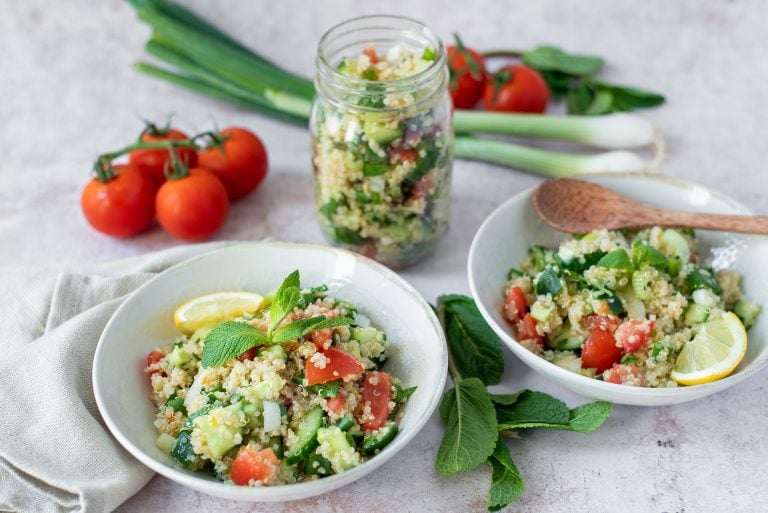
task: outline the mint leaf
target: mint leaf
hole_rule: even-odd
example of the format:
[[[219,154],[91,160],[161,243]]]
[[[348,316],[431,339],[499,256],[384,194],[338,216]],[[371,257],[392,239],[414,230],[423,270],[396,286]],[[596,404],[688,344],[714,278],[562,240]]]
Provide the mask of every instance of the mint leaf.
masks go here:
[[[270,308],[269,317],[270,324],[269,327],[269,335],[273,330],[301,301],[300,280],[299,271],[297,270],[289,274],[275,293],[275,297]]]
[[[514,404],[525,390],[516,393],[508,394],[492,394],[491,397],[493,404],[506,405],[508,406]]]
[[[695,266],[693,266],[687,276],[686,281],[691,290],[695,290],[703,288],[708,288],[718,295],[722,294],[722,288],[717,281],[714,276],[709,270]]]
[[[643,242],[636,240],[633,244],[633,252],[632,256],[635,268],[639,269],[644,265],[649,265],[662,271],[666,271],[668,266],[667,259],[664,255],[654,248]]]
[[[248,324],[234,321],[225,321],[214,327],[206,336],[204,342],[203,355],[201,363],[203,368],[220,365],[240,355],[247,350],[255,346],[268,344],[269,340],[265,333]]]
[[[518,470],[513,462],[508,448],[503,439],[499,438],[492,454],[486,462],[491,469],[491,485],[488,494],[488,510],[494,512],[502,509],[512,502],[516,500],[522,495],[525,486],[524,481]]]
[[[612,411],[612,404],[604,401],[598,401],[596,402],[588,403],[572,409],[570,413],[569,429],[576,432],[585,433],[591,432],[601,426],[610,415]]]
[[[631,272],[633,268],[630,258],[626,250],[620,248],[612,251],[604,256],[597,262],[597,266],[606,268],[627,270]]]
[[[482,463],[492,454],[498,437],[496,417],[491,399],[482,381],[478,377],[456,380],[454,388],[447,392],[440,407],[440,413],[446,424],[445,432],[436,458],[436,469],[438,474],[446,476],[471,469]]]
[[[603,65],[603,59],[598,56],[570,54],[565,52],[560,48],[549,46],[540,46],[532,50],[525,52],[522,57],[525,64],[540,71],[552,71],[581,76],[586,75],[592,75],[601,69]]]
[[[540,392],[525,390],[520,395],[517,401],[509,406],[497,405],[496,409],[498,425],[504,430],[528,427],[544,427],[540,424],[568,424],[570,411],[565,403],[547,394]]]
[[[478,378],[487,385],[499,383],[503,369],[503,355],[500,340],[485,321],[471,298],[461,295],[445,295],[438,298],[438,315],[444,328],[450,352],[460,375],[465,378],[472,377]]]
[[[354,320],[347,317],[339,316],[328,318],[321,315],[310,318],[295,321],[275,331],[272,335],[272,343],[279,343],[292,341],[313,331],[323,329],[352,324]]]

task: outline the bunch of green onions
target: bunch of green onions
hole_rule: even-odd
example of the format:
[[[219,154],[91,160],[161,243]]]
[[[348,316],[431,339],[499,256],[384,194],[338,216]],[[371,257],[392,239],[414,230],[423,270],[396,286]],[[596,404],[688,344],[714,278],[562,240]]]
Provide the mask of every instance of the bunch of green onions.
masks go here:
[[[603,116],[569,116],[523,115],[466,110],[456,110],[454,120],[456,157],[492,162],[549,176],[562,176],[595,172],[630,172],[657,171],[662,145],[660,134],[650,122],[634,115],[622,113]],[[244,46],[184,7],[167,0],[129,0],[142,20],[153,29],[152,39],[145,45],[148,53],[176,69],[172,70],[144,62],[137,63],[136,68],[141,72],[208,96],[239,104],[274,118],[307,126],[315,91],[312,81],[285,70]],[[561,140],[613,151],[588,154],[572,154],[552,151],[496,140],[477,138],[474,133],[502,134],[525,138]],[[657,158],[649,162],[627,149],[653,147]]]

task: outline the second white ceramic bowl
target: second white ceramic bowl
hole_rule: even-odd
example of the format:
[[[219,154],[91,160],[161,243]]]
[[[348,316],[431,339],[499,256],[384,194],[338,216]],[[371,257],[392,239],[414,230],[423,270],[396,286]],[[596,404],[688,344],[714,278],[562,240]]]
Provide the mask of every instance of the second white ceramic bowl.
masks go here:
[[[234,500],[255,501],[283,501],[301,499],[330,491],[362,477],[391,458],[415,436],[433,413],[442,394],[447,374],[447,348],[439,322],[428,303],[406,282],[395,273],[370,259],[341,250],[322,246],[282,243],[255,243],[224,248],[189,260],[165,271],[135,291],[117,310],[105,328],[96,350],[93,367],[93,382],[96,400],[103,419],[114,436],[139,461],[167,478],[205,493]],[[406,404],[398,435],[382,452],[354,469],[314,481],[279,486],[245,487],[222,483],[207,475],[183,469],[155,446],[154,411],[148,377],[143,371],[149,350],[173,341],[178,335],[173,320],[174,308],[191,298],[211,292],[226,290],[244,290],[265,293],[277,288],[286,275],[299,268],[303,286],[327,284],[333,296],[351,301],[378,327],[386,332],[391,345],[390,357],[385,368],[409,386],[419,387]]]
[[[503,289],[509,267],[518,267],[532,244],[555,247],[568,236],[553,229],[541,221],[531,205],[532,188],[511,198],[492,213],[481,226],[472,243],[468,263],[468,276],[472,294],[483,316],[514,354],[532,368],[547,378],[573,391],[589,397],[623,404],[652,406],[684,402],[706,396],[725,389],[749,377],[768,365],[768,293],[768,237],[701,231],[697,231],[698,252],[705,261],[711,260],[715,268],[732,268],[742,273],[744,293],[753,301],[764,307],[757,323],[748,331],[749,346],[743,361],[729,377],[708,384],[673,388],[641,388],[611,384],[586,377],[559,367],[526,350],[516,341],[508,323],[502,318]],[[749,210],[726,196],[695,184],[652,175],[595,175],[583,178],[618,191],[629,197],[657,206],[681,210],[730,214],[750,214]]]

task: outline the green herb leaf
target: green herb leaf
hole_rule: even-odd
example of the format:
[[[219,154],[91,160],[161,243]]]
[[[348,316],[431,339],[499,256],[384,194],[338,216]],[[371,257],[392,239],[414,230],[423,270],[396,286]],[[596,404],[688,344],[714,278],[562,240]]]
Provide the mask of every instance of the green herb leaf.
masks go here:
[[[550,294],[554,297],[563,287],[563,283],[555,271],[550,267],[546,267],[539,275],[536,282],[536,293],[539,295],[543,295]]]
[[[556,256],[556,261],[559,266],[566,270],[580,273],[590,268],[598,263],[602,257],[606,255],[605,251],[598,250],[593,252],[588,253],[572,258],[570,262],[565,262],[559,256]]]
[[[620,269],[629,271],[633,271],[633,266],[630,260],[630,258],[626,250],[620,248],[612,251],[601,258],[597,263],[598,266],[613,269]]]
[[[595,73],[601,69],[603,65],[603,59],[596,56],[586,55],[570,54],[565,52],[560,48],[549,46],[540,46],[523,54],[523,62],[529,66],[535,68],[540,71],[554,71],[578,76],[591,75]]]
[[[496,408],[498,424],[506,430],[528,427],[538,427],[542,424],[569,424],[569,410],[565,403],[547,394],[540,392],[525,390],[513,404],[506,406],[497,404]]]
[[[615,102],[618,102],[628,110],[640,108],[648,108],[657,106],[665,102],[665,96],[652,92],[632,87],[612,85],[601,83],[601,85],[609,87],[612,93],[615,98]]]
[[[447,392],[440,406],[440,413],[446,425],[445,432],[436,459],[436,469],[438,474],[446,476],[472,469],[485,461],[493,452],[498,438],[496,417],[491,399],[482,381],[476,378],[468,378],[455,381],[454,388]]]
[[[308,386],[304,387],[304,388],[317,394],[321,397],[326,398],[335,398],[338,394],[340,383],[340,379],[335,381]]]
[[[359,245],[364,244],[365,240],[358,232],[348,228],[339,226],[335,228],[334,233],[334,239],[339,242],[343,244],[355,245]]]
[[[240,355],[247,350],[258,345],[265,345],[269,343],[267,335],[249,324],[232,321],[224,321],[216,326],[207,334],[204,342],[203,355],[201,363],[202,367],[210,367],[220,365]]]
[[[495,404],[509,406],[515,403],[520,397],[525,390],[516,393],[508,394],[492,394],[491,397],[493,403]]]
[[[520,497],[524,491],[525,486],[523,478],[513,462],[508,448],[503,439],[499,437],[493,452],[486,462],[491,469],[491,484],[488,495],[488,510],[494,512],[502,509]]]
[[[601,426],[610,415],[612,411],[612,403],[601,401],[596,401],[582,405],[571,410],[568,428],[569,430],[582,433],[589,433]]]
[[[693,291],[695,290],[703,288],[707,288],[719,296],[722,292],[722,288],[709,270],[697,266],[693,266],[686,278],[687,283]]]
[[[269,335],[273,329],[300,303],[301,299],[299,270],[296,270],[287,276],[275,294],[275,298],[270,308],[269,317]]]
[[[662,271],[666,271],[668,266],[667,258],[664,255],[654,248],[646,243],[638,240],[635,240],[633,244],[633,251],[632,258],[636,269],[640,269],[644,265],[649,265]]]
[[[295,321],[275,331],[272,336],[272,343],[279,343],[292,341],[313,331],[347,325],[353,324],[354,320],[347,317],[339,316],[328,318],[322,315]]]
[[[473,377],[479,378],[482,382],[489,385],[499,383],[503,369],[503,354],[500,340],[484,320],[473,300],[467,296],[457,295],[445,295],[438,298],[438,314],[443,324],[449,348],[455,364],[461,376],[466,378]]]

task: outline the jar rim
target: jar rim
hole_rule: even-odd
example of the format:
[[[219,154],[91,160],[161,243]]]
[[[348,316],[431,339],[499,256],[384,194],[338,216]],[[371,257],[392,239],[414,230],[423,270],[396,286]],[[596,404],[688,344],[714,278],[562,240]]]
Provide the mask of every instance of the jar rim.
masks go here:
[[[417,86],[423,82],[430,80],[445,67],[445,50],[442,40],[424,23],[408,16],[384,14],[374,14],[354,17],[341,22],[333,26],[325,32],[318,43],[317,58],[318,72],[335,81],[342,81],[350,85],[343,89],[357,90],[369,85],[389,87],[406,88],[413,85]],[[341,72],[330,61],[325,51],[326,47],[338,37],[346,36],[365,29],[397,29],[392,26],[353,26],[362,22],[378,20],[387,21],[394,23],[401,22],[411,24],[413,28],[420,30],[422,36],[428,41],[433,48],[436,56],[429,66],[407,77],[389,80],[370,80],[347,75]],[[349,26],[353,27],[345,31],[341,30]]]

